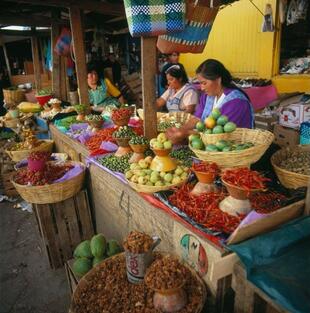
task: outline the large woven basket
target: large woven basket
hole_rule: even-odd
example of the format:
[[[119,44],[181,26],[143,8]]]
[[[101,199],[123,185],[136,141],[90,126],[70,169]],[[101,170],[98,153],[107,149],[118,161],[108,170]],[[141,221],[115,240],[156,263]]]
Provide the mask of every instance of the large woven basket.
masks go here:
[[[215,144],[220,140],[226,140],[230,139],[231,133],[213,134],[207,134],[201,133],[200,135],[202,140],[205,145],[211,144]]]
[[[310,183],[310,176],[297,173],[289,171],[278,166],[283,160],[287,159],[288,155],[293,151],[306,151],[310,153],[310,145],[306,145],[304,146],[297,146],[293,148],[288,147],[280,150],[273,154],[271,158],[271,162],[276,173],[282,185],[287,188],[296,189],[300,187],[307,187]]]
[[[184,112],[173,112],[167,113],[157,112],[157,122],[175,121],[176,122],[183,124],[190,120],[192,116],[190,113]],[[143,121],[144,117],[143,109],[138,109],[137,112],[141,120],[142,119]]]
[[[25,96],[25,91],[21,89],[12,90],[8,89],[3,89],[4,101],[5,99],[6,104],[18,104],[24,100]]]
[[[125,258],[125,253],[120,253],[107,259],[100,263],[81,278],[72,296],[70,308],[68,313],[81,313],[76,311],[76,301],[82,296],[83,292],[87,289],[89,284],[93,279],[94,276],[104,267],[106,262],[110,262],[114,260],[118,260],[120,258]],[[200,288],[202,292],[202,302],[198,303],[194,313],[198,313],[202,312],[207,297],[207,293],[206,288],[204,282],[194,269],[190,267],[190,266],[183,262],[182,264],[187,267],[195,278],[197,282],[197,288]],[[154,252],[163,255],[167,255],[169,254],[158,252]],[[103,282],[104,285],[104,279]]]
[[[18,150],[14,151],[6,150],[6,152],[14,162],[18,162],[22,160],[27,158],[30,154],[31,152],[38,151],[47,151],[52,152],[54,141],[52,140],[40,140],[40,142],[44,142],[38,146],[32,149],[28,150]]]
[[[76,162],[70,161],[65,164],[79,164],[84,169],[81,173],[68,180],[48,185],[38,186],[33,186],[21,185],[14,182],[14,177],[12,178],[12,182],[17,191],[24,200],[30,203],[40,204],[44,204],[55,203],[63,201],[73,196],[78,193],[81,189],[83,185],[85,174],[85,165],[80,162]]]
[[[10,128],[17,128],[17,126],[20,120],[17,118],[13,119],[8,119],[4,120],[4,123],[5,127]]]
[[[240,143],[252,142],[254,145],[253,147],[243,150],[224,152],[211,152],[194,149],[190,146],[190,148],[196,155],[200,160],[211,162],[216,162],[220,168],[243,167],[248,167],[252,164],[259,160],[268,148],[273,141],[274,135],[270,132],[265,130],[253,129],[239,128],[230,134],[229,139]]]

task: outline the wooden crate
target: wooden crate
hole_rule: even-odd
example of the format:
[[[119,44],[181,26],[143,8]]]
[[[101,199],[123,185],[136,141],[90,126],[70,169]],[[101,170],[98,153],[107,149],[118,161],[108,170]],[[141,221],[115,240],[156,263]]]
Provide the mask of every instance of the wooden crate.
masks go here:
[[[80,278],[75,275],[73,271],[73,267],[74,259],[70,259],[65,263],[65,267],[68,283],[69,284],[70,294],[72,295],[77,286],[80,279]]]
[[[18,193],[11,181],[12,177],[15,172],[16,171],[12,171],[10,172],[1,174],[2,178],[2,183],[4,190],[5,195],[9,196],[10,197],[14,197],[18,196]]]
[[[288,313],[288,311],[283,309],[261,290],[254,285],[246,279],[246,273],[245,269],[239,261],[234,267],[233,274],[232,286],[235,292],[235,296],[234,313]]]
[[[34,204],[34,210],[43,244],[51,267],[56,268],[63,266],[66,261],[72,258],[73,252],[76,246],[83,240],[89,239],[93,236],[94,232],[89,204],[87,193],[84,189],[75,196],[64,201],[52,204]]]

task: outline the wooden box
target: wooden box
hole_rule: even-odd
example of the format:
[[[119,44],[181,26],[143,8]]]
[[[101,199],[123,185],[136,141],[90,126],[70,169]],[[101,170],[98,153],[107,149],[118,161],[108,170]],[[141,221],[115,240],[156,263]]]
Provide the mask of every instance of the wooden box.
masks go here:
[[[283,147],[293,147],[299,144],[300,139],[300,135],[298,130],[293,129],[284,127],[278,124],[277,123],[274,127],[274,132],[275,138],[274,142],[280,146]]]
[[[234,265],[233,275],[232,286],[235,292],[235,296],[234,313],[289,313],[277,304],[261,290],[254,285],[246,279],[246,272],[244,267],[239,262]]]
[[[9,196],[10,197],[14,197],[18,196],[18,193],[14,186],[11,182],[11,179],[15,171],[13,171],[9,172],[0,174],[2,175],[2,182],[4,190],[5,195]]]
[[[75,247],[83,240],[89,239],[93,236],[94,232],[89,204],[87,193],[84,189],[75,196],[64,201],[52,204],[35,204],[33,205],[36,218],[43,245],[47,255],[51,268],[58,268],[63,266],[66,261],[72,258]]]
[[[69,259],[65,264],[65,268],[68,282],[70,291],[71,296],[72,295],[77,286],[80,279],[75,275],[73,271],[73,267],[74,259]]]

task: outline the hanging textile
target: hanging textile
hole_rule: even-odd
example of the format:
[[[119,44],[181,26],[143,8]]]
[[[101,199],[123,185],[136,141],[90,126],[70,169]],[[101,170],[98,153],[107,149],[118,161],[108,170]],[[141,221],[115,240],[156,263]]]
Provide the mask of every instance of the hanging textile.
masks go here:
[[[156,36],[167,33],[183,30],[185,25],[185,0],[124,0],[125,10],[130,33],[133,37],[146,36]]]
[[[202,53],[206,44],[214,21],[219,9],[220,1],[204,0],[192,0],[187,2],[186,24],[185,28],[182,32],[167,34],[159,37],[157,43],[158,49],[163,53],[170,53],[174,52],[187,53]]]

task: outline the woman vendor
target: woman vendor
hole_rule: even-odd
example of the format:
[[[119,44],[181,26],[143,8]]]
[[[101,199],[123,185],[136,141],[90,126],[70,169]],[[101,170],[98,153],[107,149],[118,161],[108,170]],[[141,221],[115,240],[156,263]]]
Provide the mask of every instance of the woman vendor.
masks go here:
[[[99,72],[94,64],[88,64],[87,69],[87,76],[88,90],[89,100],[92,107],[95,111],[103,111],[105,107],[110,106],[114,106],[119,107],[120,103],[124,103],[124,100],[119,90],[113,85],[109,79],[105,78],[101,78],[98,73]]]
[[[171,128],[167,130],[167,135],[169,139],[176,143],[181,141],[190,134],[199,120],[204,121],[210,114],[214,108],[218,108],[221,112],[221,114],[226,116],[239,127],[244,128],[253,128],[254,120],[254,114],[252,106],[247,95],[232,82],[232,77],[230,73],[221,62],[213,59],[208,59],[197,68],[196,72],[200,87],[203,93],[197,106],[195,112],[195,116],[180,128]]]
[[[166,70],[166,75],[168,83],[168,89],[157,99],[156,104],[158,108],[163,107],[165,104],[169,112],[186,111],[184,112],[193,113],[199,100],[199,96],[197,91],[194,86],[188,83],[188,78],[184,69],[178,65],[173,65]]]

